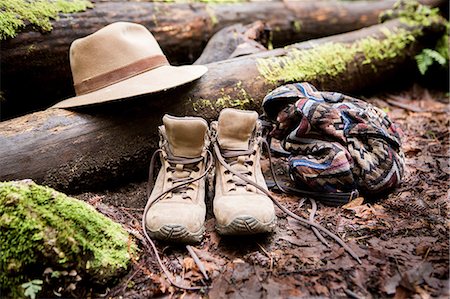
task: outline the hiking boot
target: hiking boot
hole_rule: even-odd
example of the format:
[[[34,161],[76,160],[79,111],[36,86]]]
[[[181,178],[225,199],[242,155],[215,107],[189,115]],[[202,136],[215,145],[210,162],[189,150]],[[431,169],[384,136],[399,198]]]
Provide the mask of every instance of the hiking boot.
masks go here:
[[[219,233],[225,235],[238,235],[271,232],[274,228],[276,219],[274,207],[271,199],[253,186],[238,177],[237,173],[268,190],[260,166],[260,147],[259,142],[261,127],[257,113],[253,111],[245,111],[227,108],[221,111],[218,121],[212,123],[211,128],[215,137],[216,171],[215,197],[213,202],[216,221],[216,228]],[[232,171],[226,169],[219,159],[218,154],[229,165]]]
[[[144,216],[147,230],[150,236],[159,239],[186,243],[197,242],[201,241],[204,231],[204,224],[206,211],[205,200],[206,163],[210,155],[207,149],[209,145],[208,126],[204,119],[196,117],[176,117],[165,115],[163,119],[163,126],[159,126],[161,159],[162,165],[151,193],[149,197]]]

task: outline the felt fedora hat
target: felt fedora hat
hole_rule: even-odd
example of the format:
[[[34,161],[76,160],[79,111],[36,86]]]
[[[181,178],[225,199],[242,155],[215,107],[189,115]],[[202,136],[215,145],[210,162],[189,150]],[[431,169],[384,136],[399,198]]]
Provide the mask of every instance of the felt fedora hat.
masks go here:
[[[202,76],[208,69],[203,65],[171,66],[152,34],[143,26],[138,24],[125,22],[118,22],[109,25],[88,36],[75,40],[70,46],[70,63],[76,96],[62,101],[51,108],[65,108],[88,105],[116,100],[166,90],[192,81]]]

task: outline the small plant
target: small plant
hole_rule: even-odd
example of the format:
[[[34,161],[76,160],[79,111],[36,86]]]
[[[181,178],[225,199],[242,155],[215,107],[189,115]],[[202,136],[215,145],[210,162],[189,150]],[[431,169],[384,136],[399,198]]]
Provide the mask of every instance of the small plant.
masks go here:
[[[439,8],[432,8],[426,5],[422,5],[416,0],[399,0],[393,5],[393,9],[389,9],[380,14],[379,18],[381,23],[395,18],[399,18],[403,22],[410,25],[415,25],[419,24],[424,25],[429,25],[433,19],[439,18]]]
[[[38,279],[34,279],[26,283],[24,283],[21,285],[24,290],[24,295],[29,298],[34,299],[36,298],[36,296],[42,288],[43,281]]]
[[[427,71],[431,65],[433,65],[435,62],[444,67],[447,61],[438,51],[431,49],[424,49],[421,53],[415,56],[418,68],[421,74],[424,75]]]
[[[448,43],[448,36],[444,35],[438,42],[435,49],[428,49],[430,48],[425,49],[419,54],[415,56],[418,68],[421,74],[423,75],[428,71],[429,67],[436,63],[442,66],[446,66],[449,60]]]

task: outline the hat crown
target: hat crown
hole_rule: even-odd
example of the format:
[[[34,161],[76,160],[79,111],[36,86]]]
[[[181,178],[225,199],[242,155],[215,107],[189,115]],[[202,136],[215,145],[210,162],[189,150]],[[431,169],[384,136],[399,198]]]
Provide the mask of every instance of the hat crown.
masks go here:
[[[138,24],[123,22],[118,22],[109,25],[90,35],[76,40],[71,44],[70,51],[70,62],[74,84],[78,84],[85,80],[113,71],[131,64],[142,59],[159,55],[164,55],[153,35],[143,26]]]

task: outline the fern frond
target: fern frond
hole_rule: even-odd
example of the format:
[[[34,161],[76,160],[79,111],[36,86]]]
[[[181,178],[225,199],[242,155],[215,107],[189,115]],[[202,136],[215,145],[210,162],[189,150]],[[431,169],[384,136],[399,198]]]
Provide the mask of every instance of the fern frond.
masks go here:
[[[436,45],[436,46],[435,50],[439,52],[448,62],[449,58],[449,36],[446,34],[444,34],[439,40]]]
[[[423,51],[426,55],[430,57],[436,62],[441,65],[445,65],[447,61],[447,59],[441,55],[438,51],[430,49],[424,49]]]
[[[415,56],[415,57],[419,71],[422,75],[424,75],[428,69],[433,63],[433,59],[428,55],[426,54],[425,50],[429,50],[427,49],[425,49],[419,54]]]

